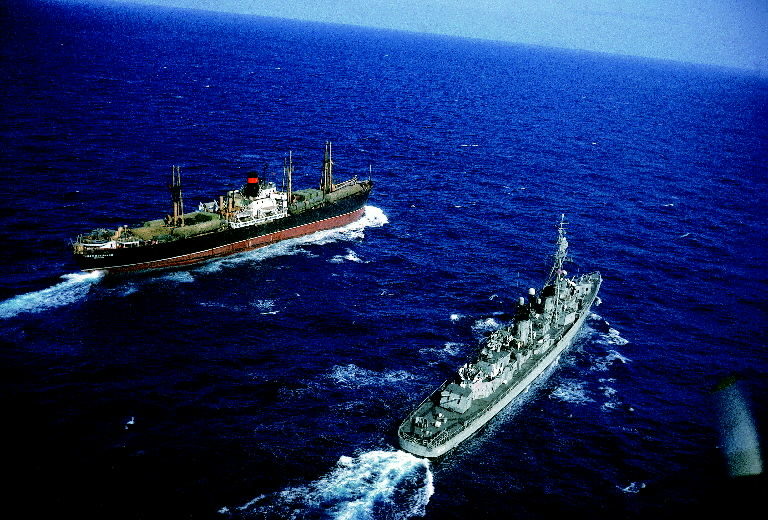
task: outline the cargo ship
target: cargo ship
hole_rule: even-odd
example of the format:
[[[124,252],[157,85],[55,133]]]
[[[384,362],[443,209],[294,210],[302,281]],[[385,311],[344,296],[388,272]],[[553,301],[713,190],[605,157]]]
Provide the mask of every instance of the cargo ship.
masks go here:
[[[441,457],[469,438],[499,412],[530,387],[560,356],[571,344],[583,324],[598,293],[602,280],[599,271],[571,278],[562,267],[567,258],[566,224],[564,214],[560,221],[553,266],[547,281],[538,293],[534,288],[529,289],[528,299],[521,297],[511,324],[500,327],[481,342],[471,360],[459,368],[458,373],[446,381],[418,405],[399,426],[397,433],[400,447],[415,455],[430,458]]]
[[[275,184],[254,173],[248,174],[246,183],[240,190],[232,190],[213,201],[199,204],[197,210],[185,214],[180,169],[173,166],[171,186],[172,211],[164,218],[146,221],[134,227],[122,226],[115,229],[100,229],[78,236],[72,243],[75,259],[83,271],[104,270],[111,273],[183,266],[266,246],[287,239],[344,226],[361,218],[374,183],[369,178],[361,180],[356,176],[337,184],[333,178],[333,165],[331,143],[326,142],[319,188],[292,189],[293,162],[291,153],[284,162],[285,189],[279,189]]]

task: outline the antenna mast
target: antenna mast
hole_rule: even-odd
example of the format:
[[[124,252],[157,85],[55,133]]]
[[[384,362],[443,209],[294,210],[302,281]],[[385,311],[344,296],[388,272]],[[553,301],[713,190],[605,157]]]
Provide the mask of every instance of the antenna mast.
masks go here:
[[[554,256],[554,263],[547,284],[554,284],[555,288],[554,300],[554,321],[559,320],[561,312],[560,303],[561,299],[560,294],[562,285],[561,281],[567,273],[562,269],[564,263],[567,259],[567,253],[568,243],[566,237],[566,231],[565,226],[567,223],[565,220],[565,215],[561,213],[561,220],[558,229],[557,249]]]

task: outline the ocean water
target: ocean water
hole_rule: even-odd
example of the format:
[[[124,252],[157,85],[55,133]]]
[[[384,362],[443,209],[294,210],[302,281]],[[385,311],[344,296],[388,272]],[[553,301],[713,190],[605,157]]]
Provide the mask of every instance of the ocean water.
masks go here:
[[[0,513],[5,518],[334,518],[655,518],[707,512],[750,496],[755,480],[729,479],[712,387],[734,375],[760,441],[768,429],[766,223],[768,200],[768,80],[741,71],[507,44],[233,15],[146,7],[14,0],[7,4],[0,51],[3,80],[0,126],[0,376],[6,486]],[[376,185],[363,220],[351,226],[182,270],[116,276],[78,272],[68,248],[70,238],[93,228],[128,224],[167,214],[170,166],[181,165],[188,205],[241,185],[248,169],[279,171],[285,154],[292,149],[299,187],[317,184],[325,140],[333,140],[338,177],[371,173]],[[483,335],[508,320],[516,299],[545,278],[561,213],[567,214],[574,272],[602,271],[601,296],[578,340],[547,376],[467,443],[442,460],[431,463],[397,450],[395,430],[406,414],[463,362]]]

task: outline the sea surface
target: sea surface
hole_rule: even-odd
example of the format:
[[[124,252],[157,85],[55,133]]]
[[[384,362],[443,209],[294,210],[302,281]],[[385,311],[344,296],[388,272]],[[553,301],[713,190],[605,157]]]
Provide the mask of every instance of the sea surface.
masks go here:
[[[482,41],[186,10],[69,2],[14,0],[5,3],[0,52],[0,388],[4,485],[0,516],[8,518],[152,519],[663,518],[710,512],[752,489],[755,479],[729,479],[725,455],[733,451],[721,435],[713,386],[733,376],[755,441],[764,440],[768,427],[767,328],[768,80],[744,71]],[[349,226],[189,268],[119,276],[78,272],[68,241],[92,228],[128,225],[168,214],[171,167],[180,165],[187,208],[243,185],[248,170],[264,171],[280,184],[283,158],[292,150],[297,188],[317,185],[325,140],[333,141],[336,179],[370,174],[376,184],[362,220]],[[518,297],[545,280],[561,214],[567,217],[573,273],[600,270],[604,279],[599,299],[576,342],[556,367],[476,436],[441,460],[429,462],[398,450],[395,429],[412,408],[462,364],[484,334],[507,322]]]

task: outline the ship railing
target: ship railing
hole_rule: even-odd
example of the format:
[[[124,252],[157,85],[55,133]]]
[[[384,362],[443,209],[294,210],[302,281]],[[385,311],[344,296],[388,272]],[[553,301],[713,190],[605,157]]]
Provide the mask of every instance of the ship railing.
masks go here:
[[[259,218],[250,218],[243,221],[234,220],[230,220],[229,223],[230,226],[235,229],[240,228],[262,224],[268,222],[287,216],[287,210],[282,212],[278,212],[268,216]]]
[[[334,189],[338,190],[339,189],[356,184],[358,181],[357,182],[357,177],[356,175],[352,178],[335,185],[334,184]]]

